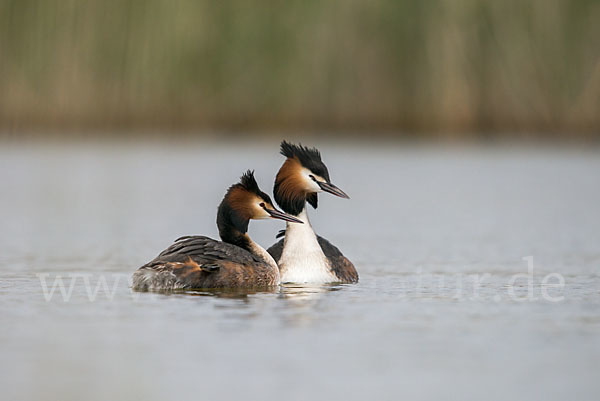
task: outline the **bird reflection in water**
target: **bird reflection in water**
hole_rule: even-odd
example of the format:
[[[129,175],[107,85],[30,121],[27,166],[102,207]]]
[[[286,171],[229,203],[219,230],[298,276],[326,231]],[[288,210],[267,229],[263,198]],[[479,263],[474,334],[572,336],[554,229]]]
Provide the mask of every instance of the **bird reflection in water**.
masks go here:
[[[176,295],[206,297],[214,297],[228,299],[241,299],[250,301],[254,295],[261,296],[259,295],[273,294],[278,295],[278,299],[284,299],[296,301],[304,300],[305,301],[319,299],[324,293],[342,290],[344,285],[334,284],[317,285],[305,284],[283,284],[278,288],[254,289],[230,288],[200,289],[196,290],[182,290],[154,291],[154,293],[159,293],[163,295]]]
[[[343,286],[335,284],[325,284],[321,285],[315,284],[282,284],[279,291],[280,295],[279,298],[284,299],[288,299],[294,301],[300,301],[317,300],[325,293],[342,290]]]

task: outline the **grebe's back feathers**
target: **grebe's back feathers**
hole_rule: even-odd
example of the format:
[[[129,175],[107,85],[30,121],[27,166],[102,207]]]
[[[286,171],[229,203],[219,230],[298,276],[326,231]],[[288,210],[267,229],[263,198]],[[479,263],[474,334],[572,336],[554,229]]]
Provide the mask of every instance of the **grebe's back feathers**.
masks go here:
[[[143,266],[134,273],[133,280],[133,288],[137,290],[169,290],[203,288],[219,288],[242,287],[256,288],[276,285],[280,277],[272,274],[270,265],[266,264],[261,258],[238,246],[209,238],[204,236],[187,236],[179,239],[167,249],[162,252],[153,260]]]
[[[185,236],[179,238],[170,246],[159,254],[157,258],[149,263],[160,260],[169,261],[182,261],[186,260],[190,257],[198,262],[206,262],[220,260],[227,260],[235,263],[246,264],[261,262],[262,260],[248,251],[238,246],[224,242],[215,240],[205,236]]]

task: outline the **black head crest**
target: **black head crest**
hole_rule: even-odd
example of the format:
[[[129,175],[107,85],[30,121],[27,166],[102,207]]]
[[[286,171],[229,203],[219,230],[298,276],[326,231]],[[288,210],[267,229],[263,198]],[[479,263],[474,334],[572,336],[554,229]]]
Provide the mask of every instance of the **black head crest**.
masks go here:
[[[327,167],[325,165],[322,161],[319,150],[315,148],[310,148],[305,146],[292,144],[284,140],[280,144],[280,153],[287,158],[297,158],[300,162],[302,166],[310,170],[317,175],[321,176],[329,182],[330,180]]]
[[[272,204],[271,197],[270,199],[269,195],[261,191],[256,180],[254,176],[254,170],[247,170],[240,178],[240,183],[238,184],[246,190],[255,194],[270,204]]]
[[[302,162],[311,160],[316,161],[321,161],[321,156],[319,151],[315,148],[309,148],[305,146],[292,144],[284,140],[280,144],[280,153],[284,156],[291,158],[296,157]]]
[[[258,194],[261,192],[259,188],[256,180],[254,176],[254,171],[252,170],[247,170],[240,178],[240,185],[245,189],[251,192]]]

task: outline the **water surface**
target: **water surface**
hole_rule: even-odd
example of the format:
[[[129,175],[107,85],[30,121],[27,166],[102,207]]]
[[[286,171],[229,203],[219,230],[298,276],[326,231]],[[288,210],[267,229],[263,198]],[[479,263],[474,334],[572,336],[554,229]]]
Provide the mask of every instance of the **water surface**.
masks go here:
[[[191,397],[206,399],[404,399],[597,399],[600,346],[600,159],[597,151],[497,148],[425,148],[399,146],[320,145],[334,182],[352,197],[347,201],[323,195],[310,217],[316,230],[341,248],[356,265],[361,278],[358,285],[285,286],[276,291],[252,293],[199,291],[185,294],[131,293],[127,281],[131,273],[181,235],[202,234],[216,237],[215,213],[226,188],[247,168],[254,168],[262,189],[270,192],[275,172],[281,163],[276,144],[134,143],[19,145],[5,143],[0,146],[0,245],[0,382],[4,399],[50,399],[73,400],[136,399],[155,400]],[[283,222],[251,222],[250,233],[261,245],[270,246]],[[59,275],[65,286],[65,295],[58,289],[48,294]],[[527,274],[532,262],[532,280],[514,274]]]

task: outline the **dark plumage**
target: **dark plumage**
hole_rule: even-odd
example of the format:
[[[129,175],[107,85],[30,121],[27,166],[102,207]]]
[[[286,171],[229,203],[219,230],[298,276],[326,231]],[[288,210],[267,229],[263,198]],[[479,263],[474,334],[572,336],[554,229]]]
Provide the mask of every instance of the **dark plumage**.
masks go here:
[[[261,258],[238,246],[203,236],[188,236],[176,240],[174,244],[159,254],[155,259],[141,267],[134,275],[134,290],[163,290],[213,288],[257,288],[278,285],[278,275],[272,271],[272,267]]]

